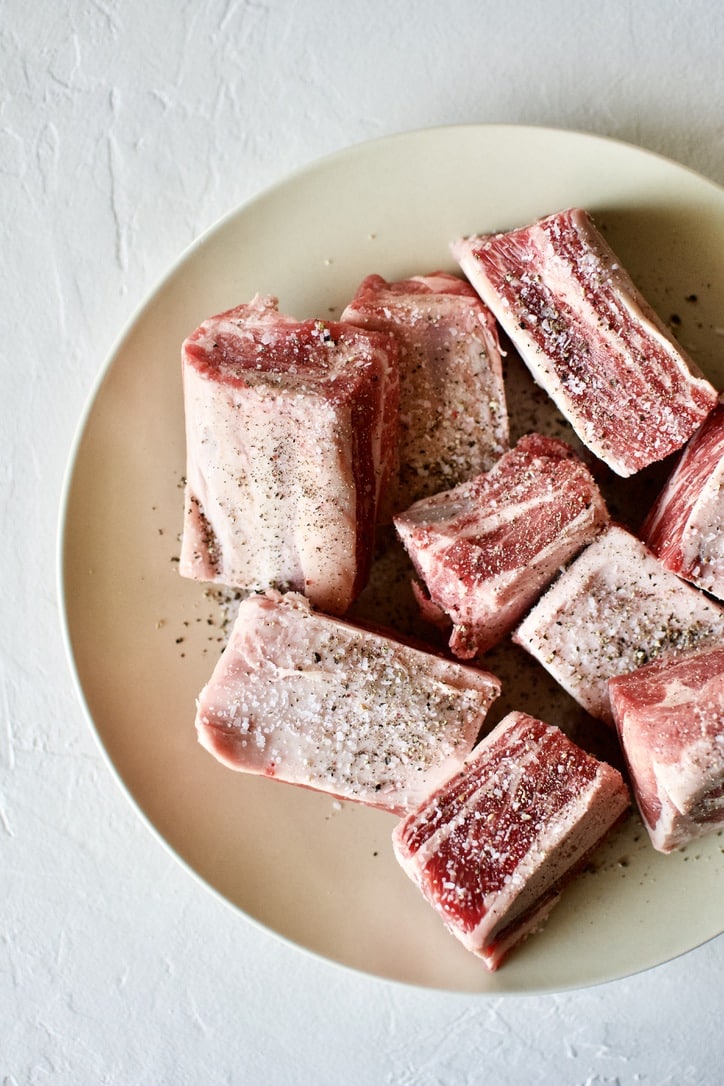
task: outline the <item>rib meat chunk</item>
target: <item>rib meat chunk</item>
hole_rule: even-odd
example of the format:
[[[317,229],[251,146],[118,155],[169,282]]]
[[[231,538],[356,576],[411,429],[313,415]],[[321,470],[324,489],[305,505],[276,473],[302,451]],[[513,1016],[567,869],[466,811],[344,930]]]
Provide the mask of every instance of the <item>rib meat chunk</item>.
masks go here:
[[[720,599],[724,599],[724,405],[719,404],[688,444],[642,528],[642,537],[666,568],[713,594]]]
[[[182,354],[187,446],[186,502],[180,569],[184,576],[248,590],[290,588],[305,593],[316,605],[332,613],[344,613],[368,579],[379,501],[396,464],[398,396],[397,344],[393,337],[336,322],[296,321],[277,312],[276,298],[261,297],[206,321],[184,342]]]
[[[628,792],[619,772],[586,753],[569,740],[560,729],[520,712],[511,712],[473,751],[463,773],[455,776],[393,830],[393,844],[399,862],[454,935],[494,971],[514,946],[540,927],[560,897],[561,889],[630,806]]]
[[[403,509],[416,500],[486,471],[508,446],[508,420],[498,336],[494,318],[465,279],[442,272],[390,283],[378,275],[370,275],[362,282],[352,302],[345,309],[341,318],[366,328],[392,332],[400,344],[400,477],[393,510]]]
[[[567,443],[535,433],[521,438],[514,449],[506,452],[490,471],[447,491],[422,500],[394,519],[395,526],[424,585],[426,596],[419,590],[424,615],[436,614],[453,622],[449,648],[459,657],[469,659],[487,650],[508,633],[565,564],[595,536],[608,519],[607,508],[589,471]]]
[[[500,692],[500,683],[494,676],[403,644],[384,635],[314,611],[302,595],[271,593],[249,597],[242,603],[227,645],[199,699],[196,723],[200,743],[222,762],[233,769],[271,777],[402,814],[419,804],[423,797],[458,770],[475,742],[490,705]]]
[[[576,701],[593,716],[613,724],[607,681],[656,658],[724,640],[724,608],[665,569],[634,535],[617,524],[611,524],[573,561],[525,618],[512,638],[535,657]]]
[[[720,828],[724,823],[724,647],[718,646],[709,650],[670,660],[656,661],[629,674],[612,679],[609,685],[612,708],[640,810],[654,847],[665,853]]]
[[[571,209],[548,216],[530,226],[505,233],[459,239],[453,246],[454,254],[477,291],[501,323],[536,380],[552,398],[583,442],[618,474],[626,477],[682,447],[716,404],[716,391],[706,381],[632,282],[587,213],[580,209]]]

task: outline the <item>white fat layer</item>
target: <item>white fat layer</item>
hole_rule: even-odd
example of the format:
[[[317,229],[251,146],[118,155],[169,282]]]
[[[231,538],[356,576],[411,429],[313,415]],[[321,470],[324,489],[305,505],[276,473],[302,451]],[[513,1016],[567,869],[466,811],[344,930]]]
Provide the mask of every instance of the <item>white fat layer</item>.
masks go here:
[[[724,731],[716,737],[705,737],[698,741],[688,744],[681,752],[679,760],[673,765],[669,760],[660,763],[654,760],[653,767],[660,789],[682,815],[690,814],[700,801],[724,782]],[[720,807],[724,803],[724,797],[717,801]]]
[[[195,497],[212,532],[219,559],[215,581],[247,589],[258,589],[273,585],[307,591],[318,606],[338,610],[351,601],[356,568],[356,493],[353,485],[352,440],[349,412],[328,404],[320,397],[295,390],[293,395],[261,386],[240,389],[227,383],[208,380],[187,366],[185,397],[188,447],[187,492]],[[181,572],[192,566],[199,533],[185,532]],[[194,503],[187,500],[187,511],[195,512]]]
[[[500,348],[493,328],[493,316],[485,311],[475,294],[450,293],[450,276],[415,277],[430,288],[429,292],[404,292],[381,281],[347,306],[340,319],[369,329],[393,331],[400,346],[400,473],[395,506],[401,509],[423,496],[445,488],[491,467],[508,445],[509,427]]]
[[[417,806],[429,792],[458,769],[474,743],[490,705],[499,691],[498,681],[486,673],[433,656],[312,611],[305,600],[293,593],[244,600],[227,646],[198,702],[197,723],[200,743],[233,769],[269,775],[352,799],[401,811]]]
[[[667,853],[720,829],[724,821],[724,796],[709,795],[724,785],[720,749],[719,754],[719,774],[716,778],[711,771],[704,778],[689,766],[683,766],[679,776],[669,764],[661,767],[654,763],[651,768],[658,787],[657,795],[661,810],[654,824],[643,818],[653,846],[659,851]],[[706,807],[706,819],[701,816]]]
[[[662,567],[633,535],[617,525],[611,525],[575,559],[519,626],[513,638],[543,664],[560,685],[594,716],[612,722],[607,683],[613,675],[623,674],[663,654],[705,644],[724,636],[724,609]]]
[[[724,460],[706,482],[697,499],[682,534],[681,546],[683,571],[696,583],[719,598],[724,598]]]

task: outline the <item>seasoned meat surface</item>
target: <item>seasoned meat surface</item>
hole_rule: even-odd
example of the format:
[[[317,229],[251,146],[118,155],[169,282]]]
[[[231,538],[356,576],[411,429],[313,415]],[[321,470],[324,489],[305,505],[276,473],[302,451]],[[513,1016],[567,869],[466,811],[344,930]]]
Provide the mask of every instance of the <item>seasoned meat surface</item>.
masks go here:
[[[424,585],[423,614],[438,614],[453,623],[449,647],[459,658],[473,658],[490,648],[511,630],[557,573],[584,546],[593,539],[609,518],[606,506],[588,469],[565,442],[537,434],[528,434],[502,456],[491,470],[450,490],[419,501],[395,518],[395,526]]]
[[[393,830],[393,844],[399,862],[454,935],[494,971],[514,945],[539,928],[559,898],[561,889],[629,806],[629,794],[619,772],[587,754],[568,739],[560,729],[520,712],[512,712],[475,748],[464,769]]]
[[[392,336],[334,322],[296,321],[277,312],[276,299],[261,297],[204,322],[184,343],[182,354],[187,447],[187,476],[180,572],[185,576],[247,590],[294,588],[331,613],[344,613],[368,581],[379,502],[394,473],[397,453],[398,393],[397,344]]]
[[[716,394],[641,294],[586,212],[576,208],[552,214],[527,227],[500,234],[462,238],[453,244],[453,252],[471,282],[504,328],[537,382],[546,390],[584,443],[619,475],[626,477],[680,449],[716,405]]]
[[[637,802],[654,847],[665,853],[721,828],[724,823],[724,646],[719,645],[711,649],[653,663],[610,681],[609,692],[616,725],[630,771]]]
[[[521,623],[513,639],[535,657],[570,695],[593,716],[613,724],[607,681],[657,658],[724,640],[724,608],[665,569],[634,535],[618,524],[611,524],[572,562]]]
[[[404,509],[412,502],[488,470],[508,445],[508,418],[503,381],[501,353],[494,318],[466,280],[442,271],[390,283],[377,274],[366,277],[341,318],[366,328],[394,333],[400,346],[400,471],[398,485],[392,504],[394,510]]]
[[[490,674],[405,645],[391,637],[314,611],[302,595],[270,593],[251,596],[243,601],[227,645],[209,681],[199,696],[196,722],[200,743],[231,769],[265,775],[399,813],[409,811],[443,780],[458,770],[477,739],[490,706],[501,690],[498,680]]]
[[[667,568],[724,601],[724,404],[719,404],[688,444],[642,527],[642,538]]]

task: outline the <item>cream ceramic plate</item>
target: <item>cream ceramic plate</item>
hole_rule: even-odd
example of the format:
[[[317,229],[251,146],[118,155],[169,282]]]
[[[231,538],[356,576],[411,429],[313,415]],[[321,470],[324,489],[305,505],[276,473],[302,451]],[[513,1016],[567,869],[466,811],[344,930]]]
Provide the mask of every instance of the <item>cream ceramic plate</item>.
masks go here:
[[[492,993],[558,990],[625,976],[677,956],[721,931],[724,878],[721,834],[667,858],[653,853],[635,818],[613,835],[588,870],[566,892],[544,931],[529,940],[494,976],[456,943],[395,863],[388,840],[394,817],[224,769],[197,745],[193,723],[195,697],[211,671],[224,637],[222,606],[202,586],[179,579],[176,569],[185,463],[178,344],[202,319],[263,291],[279,296],[281,309],[301,317],[337,315],[365,274],[375,271],[391,278],[452,266],[447,244],[460,234],[510,227],[575,203],[591,210],[638,283],[718,387],[724,384],[724,191],[679,166],[629,146],[574,133],[515,127],[477,126],[426,130],[359,146],[313,165],[231,214],[188,251],[133,320],[111,356],[82,425],[68,477],[62,544],[62,588],[68,642],[82,698],[111,763],[139,810],[189,868],[244,914],[301,947],[370,974],[433,988]],[[576,714],[541,672],[516,658],[494,661],[508,677],[506,701],[577,730]],[[509,393],[516,428],[557,426],[556,417],[513,366]],[[397,577],[395,560],[376,573],[383,590],[366,604],[373,611]],[[634,504],[650,501],[649,479],[630,483]]]

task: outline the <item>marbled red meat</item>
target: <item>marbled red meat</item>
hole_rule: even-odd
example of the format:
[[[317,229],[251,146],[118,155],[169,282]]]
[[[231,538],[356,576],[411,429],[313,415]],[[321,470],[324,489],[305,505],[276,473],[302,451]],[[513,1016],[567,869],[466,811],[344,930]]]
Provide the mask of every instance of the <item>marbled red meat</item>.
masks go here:
[[[198,701],[196,724],[200,743],[229,768],[272,777],[401,814],[417,806],[429,792],[458,770],[478,737],[490,705],[500,692],[500,683],[493,675],[414,648],[385,635],[314,611],[307,600],[296,593],[253,595],[242,602],[227,645]]]
[[[641,536],[666,568],[704,589],[720,599],[724,599],[724,405],[719,404],[688,444],[642,527]]]
[[[532,654],[573,698],[593,716],[613,724],[607,681],[654,659],[724,640],[724,608],[664,568],[634,535],[618,524],[611,524],[573,561],[529,613],[513,635],[515,641]]]
[[[665,853],[724,826],[724,645],[706,651],[653,663],[610,681],[609,691],[613,713],[641,814],[655,848]]]
[[[450,648],[457,657],[468,659],[485,652],[508,633],[564,565],[595,536],[609,518],[605,504],[588,469],[565,442],[532,433],[520,439],[515,448],[504,454],[490,471],[447,491],[422,500],[394,518],[396,529],[411,558],[425,590],[418,590],[424,614],[452,623]]]
[[[629,805],[628,792],[619,772],[589,755],[569,740],[560,729],[519,712],[512,712],[473,750],[463,772],[452,778],[393,830],[393,844],[399,862],[454,935],[494,971],[514,945],[539,928],[559,898],[563,886],[578,869]]]
[[[716,394],[633,283],[587,213],[577,208],[547,216],[530,226],[505,233],[459,239],[453,246],[453,253],[485,303],[491,308],[537,381],[552,398],[584,443],[617,473],[625,478],[682,447],[716,404]]]
[[[396,465],[399,385],[396,341],[389,333],[371,332],[338,322],[296,321],[277,312],[276,298],[261,297],[206,321],[185,341],[182,351],[187,448],[187,481],[180,572],[185,576],[252,591],[272,587],[302,591],[321,609],[343,614],[368,580],[379,503]]]
[[[389,283],[379,275],[370,275],[362,282],[352,302],[343,310],[342,319],[366,328],[394,333],[400,345],[400,472],[397,492],[392,503],[394,511],[403,509],[416,500],[486,471],[508,446],[508,419],[496,322],[467,281],[444,272]]]

